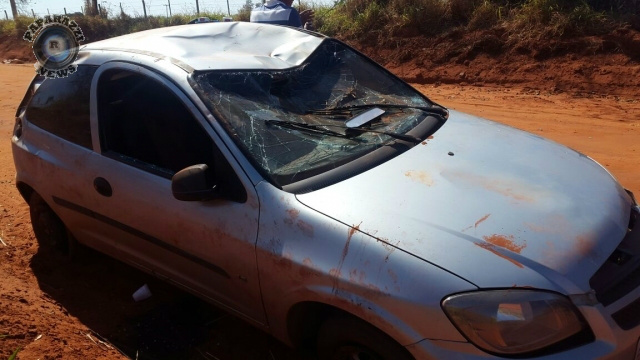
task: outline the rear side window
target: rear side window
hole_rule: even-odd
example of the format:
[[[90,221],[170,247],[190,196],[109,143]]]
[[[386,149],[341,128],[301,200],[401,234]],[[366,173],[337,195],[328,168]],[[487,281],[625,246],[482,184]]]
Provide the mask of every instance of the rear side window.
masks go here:
[[[27,121],[66,140],[87,148],[92,149],[90,125],[90,91],[91,81],[97,67],[80,65],[77,72],[65,78],[47,79],[39,86],[32,98],[27,109],[26,116]]]
[[[24,111],[31,100],[35,92],[35,89],[40,86],[45,79],[45,77],[40,75],[36,75],[29,86],[24,97],[23,98],[16,111],[15,118],[19,117],[23,110]]]

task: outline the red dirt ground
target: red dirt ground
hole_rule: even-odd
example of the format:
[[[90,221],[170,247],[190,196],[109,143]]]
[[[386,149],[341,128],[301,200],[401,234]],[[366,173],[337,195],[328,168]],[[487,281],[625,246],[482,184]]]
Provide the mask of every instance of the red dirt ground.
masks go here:
[[[145,359],[179,358],[188,359],[305,359],[265,334],[224,313],[123,264],[87,250],[73,261],[38,247],[30,226],[28,208],[14,186],[15,171],[10,148],[15,109],[35,71],[30,64],[20,65],[0,65],[0,239],[0,359],[6,359],[18,348],[18,359],[123,359],[127,357]],[[477,44],[464,37],[466,52],[457,50],[446,37],[433,39],[406,39],[398,42],[397,50],[380,50],[363,46],[358,47],[413,83],[418,89],[445,106],[508,124],[567,145],[594,158],[614,174],[623,185],[640,195],[640,67],[638,54],[633,49],[640,49],[638,34],[629,30],[624,34],[612,35],[612,39],[583,39],[581,43],[589,54],[554,49],[527,54],[525,50],[491,55],[502,48],[479,34]],[[31,55],[12,48],[0,39],[0,50],[6,59],[20,58],[29,63],[33,62]],[[149,284],[154,297],[141,303],[132,302],[131,294],[144,283]]]

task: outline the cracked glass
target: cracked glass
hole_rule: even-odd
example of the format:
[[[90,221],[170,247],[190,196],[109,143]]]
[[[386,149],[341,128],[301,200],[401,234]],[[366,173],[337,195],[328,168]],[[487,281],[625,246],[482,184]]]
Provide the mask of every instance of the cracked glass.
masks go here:
[[[431,102],[421,94],[367,58],[334,39],[326,39],[300,66],[283,70],[211,71],[194,74],[190,80],[195,90],[220,123],[249,158],[279,186],[284,186],[322,173],[357,159],[397,139],[383,133],[405,134],[419,124],[427,115],[423,108],[432,106]],[[363,131],[354,131],[345,126],[346,121],[377,105],[384,110],[384,114],[363,126]]]

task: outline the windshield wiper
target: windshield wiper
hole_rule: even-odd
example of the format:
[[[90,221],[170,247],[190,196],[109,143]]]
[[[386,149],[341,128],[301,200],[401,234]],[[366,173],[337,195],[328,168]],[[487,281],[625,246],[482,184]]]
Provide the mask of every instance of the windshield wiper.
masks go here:
[[[402,104],[379,104],[376,103],[372,104],[355,105],[332,108],[309,110],[308,109],[307,114],[329,115],[347,116],[351,114],[351,110],[363,109],[376,107],[383,109],[416,109],[441,116],[446,119],[448,116],[448,111],[444,108],[437,106],[421,106]]]
[[[351,136],[323,128],[320,126],[315,125],[282,120],[265,120],[265,123],[267,126],[272,125],[295,130],[299,130],[314,134],[331,136],[343,138],[353,141],[358,142],[358,140],[353,139]]]
[[[366,128],[349,128],[345,126],[338,125],[324,124],[320,126],[316,125],[295,122],[282,120],[265,120],[265,124],[268,126],[273,125],[285,128],[304,131],[314,134],[331,136],[343,138],[353,141],[358,142],[360,141],[353,138],[353,137],[365,132],[374,133],[385,135],[401,140],[417,144],[423,141],[419,138],[414,136],[394,133],[391,132],[374,130]],[[346,129],[346,134],[342,134],[322,127],[322,126]]]
[[[327,114],[331,111],[334,110],[341,114],[351,111],[348,109],[369,108],[369,109],[349,119],[345,123],[346,126],[339,125],[327,124],[324,126],[346,129],[346,135],[357,133],[357,135],[366,132],[381,134],[386,135],[401,140],[411,142],[417,144],[422,142],[422,140],[414,136],[401,134],[380,130],[375,130],[368,128],[363,128],[361,127],[378,118],[386,112],[379,107],[371,105],[360,105],[356,106],[322,110],[321,114]],[[403,105],[394,105],[395,107],[399,106],[404,107]]]
[[[334,125],[326,125],[331,126],[343,128],[347,129],[347,137],[351,133],[364,133],[366,132],[371,133],[375,133],[385,135],[401,140],[417,144],[421,143],[423,140],[417,137],[411,135],[401,134],[390,132],[378,130],[374,130],[367,128],[353,128]]]

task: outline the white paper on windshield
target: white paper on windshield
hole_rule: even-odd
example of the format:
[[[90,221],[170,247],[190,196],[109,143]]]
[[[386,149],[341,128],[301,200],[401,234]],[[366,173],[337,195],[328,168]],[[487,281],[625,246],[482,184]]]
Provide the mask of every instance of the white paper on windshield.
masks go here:
[[[357,128],[375,119],[385,113],[385,111],[381,109],[376,107],[368,110],[362,113],[347,121],[345,125],[349,128]]]

